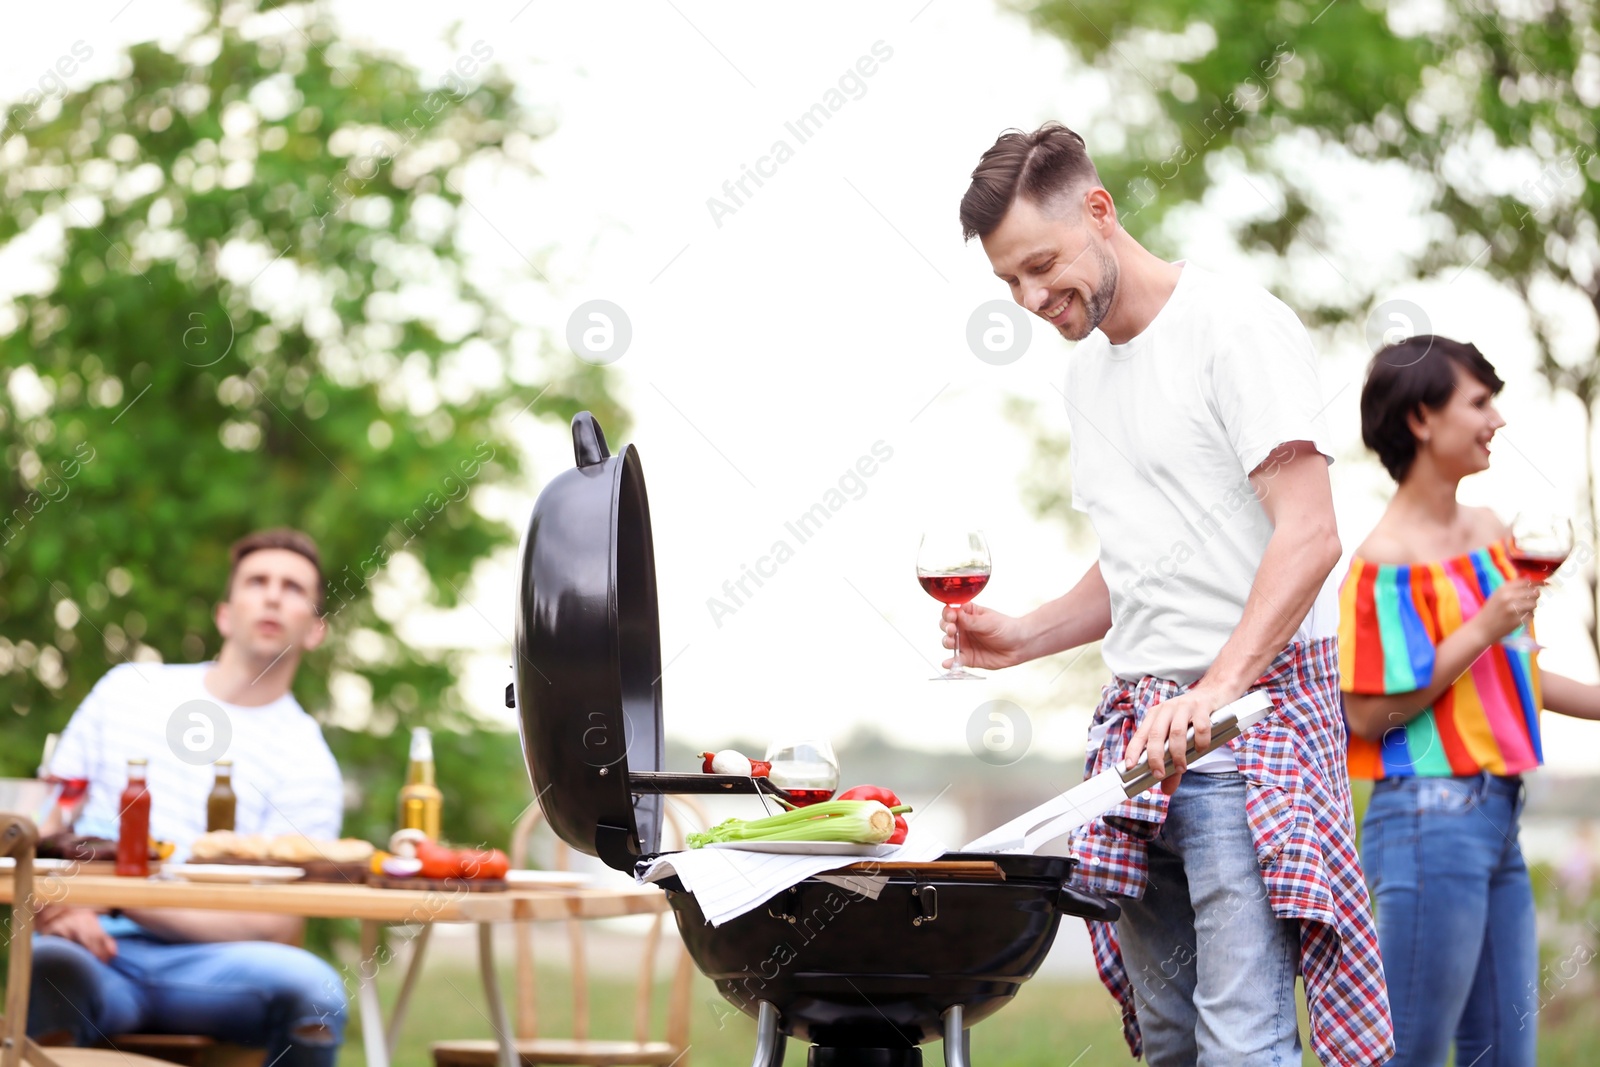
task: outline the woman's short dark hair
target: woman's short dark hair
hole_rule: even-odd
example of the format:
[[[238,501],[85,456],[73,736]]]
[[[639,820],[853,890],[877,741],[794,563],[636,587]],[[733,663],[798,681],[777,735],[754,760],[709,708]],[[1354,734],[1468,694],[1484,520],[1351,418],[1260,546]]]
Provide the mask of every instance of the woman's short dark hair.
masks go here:
[[[1370,363],[1360,399],[1363,443],[1375,452],[1396,483],[1403,481],[1410,470],[1417,454],[1417,441],[1407,418],[1425,408],[1436,411],[1445,407],[1455,390],[1457,365],[1497,395],[1505,385],[1489,362],[1474,345],[1427,333],[1386,346],[1375,355]]]

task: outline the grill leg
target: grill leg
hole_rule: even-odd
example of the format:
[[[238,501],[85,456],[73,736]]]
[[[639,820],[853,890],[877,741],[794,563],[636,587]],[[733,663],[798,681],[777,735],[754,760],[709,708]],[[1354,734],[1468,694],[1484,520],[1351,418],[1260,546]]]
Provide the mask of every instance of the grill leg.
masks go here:
[[[779,1012],[771,1002],[762,1001],[759,1006],[757,1025],[757,1047],[752,1067],[781,1067],[786,1047],[786,1040],[779,1027]]]
[[[963,1026],[963,1018],[964,1012],[962,1006],[956,1005],[948,1009],[944,1014],[944,1058],[946,1067],[971,1067],[970,1049],[970,1031]]]

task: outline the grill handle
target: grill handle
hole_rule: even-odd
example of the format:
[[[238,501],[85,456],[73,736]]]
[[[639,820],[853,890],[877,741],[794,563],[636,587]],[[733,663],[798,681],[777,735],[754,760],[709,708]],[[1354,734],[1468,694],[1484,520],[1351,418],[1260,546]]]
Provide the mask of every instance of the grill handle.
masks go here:
[[[1063,914],[1095,921],[1112,922],[1117,921],[1121,914],[1120,907],[1114,902],[1103,897],[1080,890],[1067,883],[1063,883],[1058,890],[1055,905]]]

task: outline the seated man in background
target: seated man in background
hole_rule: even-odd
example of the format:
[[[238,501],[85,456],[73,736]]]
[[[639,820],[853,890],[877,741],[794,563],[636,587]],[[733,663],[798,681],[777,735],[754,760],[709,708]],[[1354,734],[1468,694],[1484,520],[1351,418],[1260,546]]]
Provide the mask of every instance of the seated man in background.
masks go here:
[[[179,858],[206,829],[207,799],[213,784],[213,762],[224,755],[232,759],[239,834],[302,834],[316,841],[337,838],[342,818],[341,774],[316,724],[290,692],[300,657],[325,639],[324,582],[316,545],[303,533],[280,528],[251,534],[232,545],[230,577],[214,618],[224,641],[215,662],[187,665],[124,663],[104,675],[71,718],[52,760],[53,775],[89,779],[89,799],[76,827],[82,833],[116,838],[129,758],[147,758],[151,836],[176,843]],[[267,1061],[278,1067],[333,1067],[342,1038],[346,1007],[339,975],[326,963],[296,946],[304,920],[284,915],[180,909],[113,909],[108,915],[80,907],[48,906],[38,914],[28,1033],[37,1039],[91,1046],[105,1037],[134,1031],[198,1034],[267,1050]]]

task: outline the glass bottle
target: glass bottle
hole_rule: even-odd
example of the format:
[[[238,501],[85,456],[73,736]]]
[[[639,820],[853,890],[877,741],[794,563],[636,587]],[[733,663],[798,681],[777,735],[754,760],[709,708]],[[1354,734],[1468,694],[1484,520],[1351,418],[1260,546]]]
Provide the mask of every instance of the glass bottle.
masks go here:
[[[220,759],[214,763],[215,773],[214,785],[207,801],[207,832],[235,830],[236,795],[232,786],[232,760]]]
[[[146,781],[148,760],[141,758],[133,758],[128,761],[128,782],[120,798],[120,823],[115,872],[117,876],[144,877],[149,876],[149,829],[151,800]]]
[[[432,841],[439,842],[441,831],[442,794],[435,784],[435,769],[430,730],[425,727],[415,727],[412,733],[406,783],[400,791],[398,799],[398,820],[401,829],[419,829]]]

